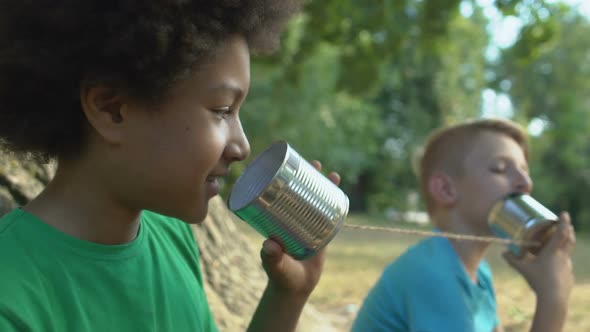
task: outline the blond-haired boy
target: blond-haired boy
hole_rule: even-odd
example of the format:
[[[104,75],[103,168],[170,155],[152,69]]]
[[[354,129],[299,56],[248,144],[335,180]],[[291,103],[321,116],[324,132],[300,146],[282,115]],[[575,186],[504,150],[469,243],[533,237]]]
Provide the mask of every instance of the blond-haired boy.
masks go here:
[[[353,331],[453,331],[503,331],[499,320],[491,270],[483,258],[490,244],[483,242],[464,241],[433,237],[424,240],[412,247],[386,268],[380,279],[367,296],[353,326]],[[429,215],[436,228],[442,231],[471,235],[492,236],[486,217],[492,206],[500,199],[511,193],[531,193],[533,186],[528,170],[529,152],[526,134],[518,125],[508,120],[493,119],[471,121],[440,129],[431,135],[425,147],[420,163],[419,172],[421,188]],[[536,294],[536,310],[531,331],[560,331],[564,325],[569,295],[574,282],[570,256],[575,242],[575,236],[567,213],[562,213],[559,228],[538,256],[519,259],[507,251],[504,255],[509,264],[522,274]]]

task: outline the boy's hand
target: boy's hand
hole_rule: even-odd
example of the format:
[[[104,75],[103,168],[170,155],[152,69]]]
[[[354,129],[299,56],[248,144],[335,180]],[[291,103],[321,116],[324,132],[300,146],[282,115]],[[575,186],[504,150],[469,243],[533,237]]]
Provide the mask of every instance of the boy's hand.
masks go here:
[[[325,248],[312,257],[303,261],[296,260],[284,252],[279,244],[271,239],[267,239],[263,244],[261,255],[263,266],[269,278],[269,286],[280,293],[288,294],[290,296],[295,296],[307,299],[319,281],[325,258]],[[337,173],[331,172],[328,177],[331,181],[337,185],[340,183],[340,177]],[[321,162],[313,160],[312,164],[316,169],[321,170]]]
[[[536,257],[531,258],[527,257],[520,259],[510,252],[504,253],[504,257],[512,267],[521,273],[536,294],[537,298],[566,305],[572,288],[574,284],[574,278],[571,257],[576,240],[575,233],[571,224],[569,213],[565,212],[560,215],[560,222],[557,230],[545,246]]]

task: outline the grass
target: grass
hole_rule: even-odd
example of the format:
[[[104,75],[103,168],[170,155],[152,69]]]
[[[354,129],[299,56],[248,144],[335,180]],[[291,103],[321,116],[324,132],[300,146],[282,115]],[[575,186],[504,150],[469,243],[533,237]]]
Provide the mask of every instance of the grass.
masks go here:
[[[329,245],[328,256],[322,278],[309,301],[323,312],[329,313],[334,324],[341,331],[348,331],[351,323],[366,294],[380,276],[385,266],[406,250],[411,245],[422,239],[421,237],[384,232],[356,230],[343,228]],[[534,295],[522,277],[501,259],[502,246],[493,246],[489,252],[487,259],[493,270],[500,317],[507,332],[516,331],[528,331],[534,312]],[[590,308],[590,267],[586,263],[590,257],[590,236],[578,235],[576,247],[573,258],[576,277],[576,284],[571,296],[567,323],[564,331],[590,331],[590,316],[587,308]],[[365,216],[350,215],[347,224],[375,224],[386,226],[381,222],[371,219]],[[247,226],[243,226],[245,233],[259,245],[261,237]]]

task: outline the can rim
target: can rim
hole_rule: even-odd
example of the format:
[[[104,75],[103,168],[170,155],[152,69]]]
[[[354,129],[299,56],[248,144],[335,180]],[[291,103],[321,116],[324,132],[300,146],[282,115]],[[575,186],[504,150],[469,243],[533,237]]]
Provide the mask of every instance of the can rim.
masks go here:
[[[280,140],[274,142],[256,157],[254,159],[242,174],[238,178],[228,196],[227,201],[227,205],[230,211],[234,212],[245,208],[253,204],[264,190],[277,178],[280,169],[284,166],[287,161],[290,149],[291,149],[290,145],[284,140]],[[267,157],[271,150],[276,149],[278,145],[283,148],[282,156],[282,160],[274,172],[273,176],[269,178],[263,186],[261,191],[249,199],[245,199],[237,206],[237,202],[234,201],[236,191],[238,187],[248,174],[249,172],[253,170],[258,163],[260,163],[263,158]]]

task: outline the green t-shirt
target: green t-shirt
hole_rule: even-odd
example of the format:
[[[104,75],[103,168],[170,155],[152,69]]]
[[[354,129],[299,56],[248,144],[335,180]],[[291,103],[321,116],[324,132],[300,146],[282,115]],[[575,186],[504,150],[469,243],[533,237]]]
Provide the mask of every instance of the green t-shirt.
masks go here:
[[[204,291],[197,245],[190,226],[176,219],[166,217],[147,211],[143,212],[139,234],[133,242],[122,245],[102,245],[82,240],[68,235],[52,227],[22,209],[17,209],[0,219],[0,332],[19,331],[101,331],[217,331]]]

